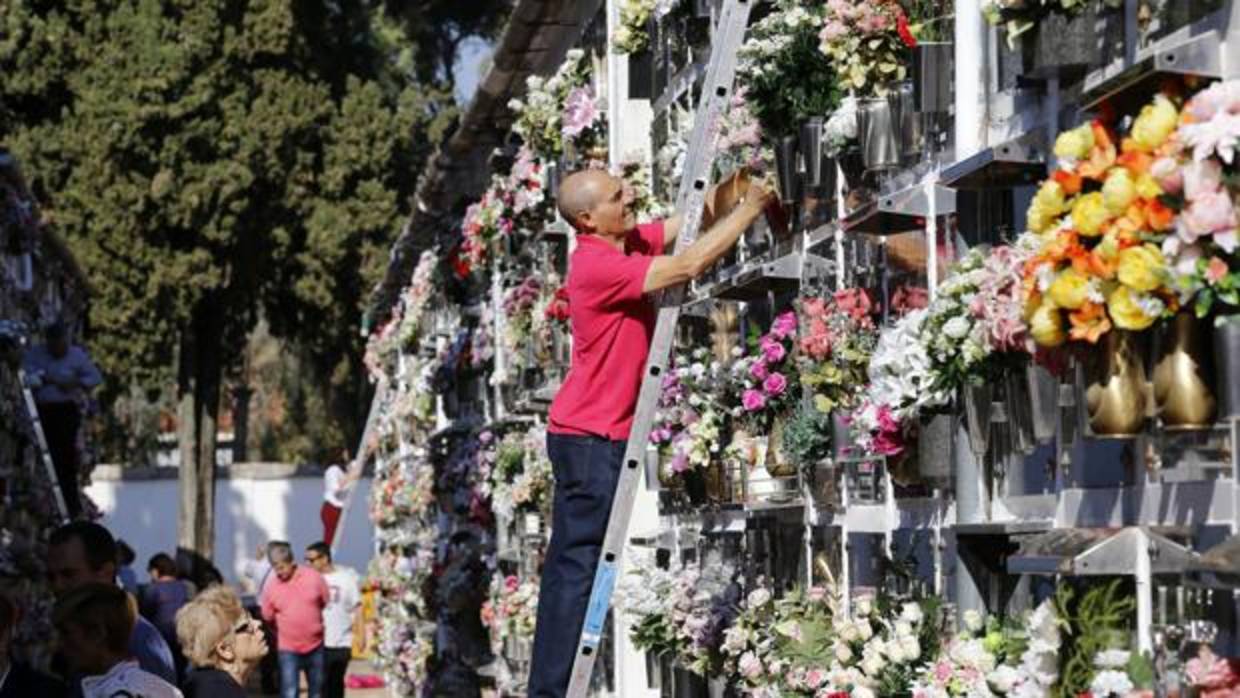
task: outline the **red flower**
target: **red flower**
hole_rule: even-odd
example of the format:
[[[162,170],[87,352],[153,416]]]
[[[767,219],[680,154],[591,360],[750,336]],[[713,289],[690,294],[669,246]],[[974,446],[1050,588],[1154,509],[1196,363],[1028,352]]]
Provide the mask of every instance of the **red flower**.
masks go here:
[[[909,48],[916,48],[918,43],[916,38],[911,31],[907,17],[901,12],[897,18],[897,30],[901,40]]]

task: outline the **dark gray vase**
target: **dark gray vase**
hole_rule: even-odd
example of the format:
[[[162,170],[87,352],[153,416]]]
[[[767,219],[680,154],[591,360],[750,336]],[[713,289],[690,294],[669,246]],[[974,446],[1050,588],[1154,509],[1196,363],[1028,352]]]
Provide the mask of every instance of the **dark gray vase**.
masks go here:
[[[922,42],[912,51],[913,101],[915,110],[919,113],[944,113],[950,110],[953,100],[954,44],[950,42]]]
[[[1216,394],[1219,404],[1219,418],[1228,419],[1240,418],[1240,314],[1219,317],[1216,321],[1213,332],[1214,354],[1217,383]]]
[[[780,197],[785,204],[791,204],[799,200],[800,181],[798,163],[798,137],[794,135],[781,137],[775,145],[776,172]]]

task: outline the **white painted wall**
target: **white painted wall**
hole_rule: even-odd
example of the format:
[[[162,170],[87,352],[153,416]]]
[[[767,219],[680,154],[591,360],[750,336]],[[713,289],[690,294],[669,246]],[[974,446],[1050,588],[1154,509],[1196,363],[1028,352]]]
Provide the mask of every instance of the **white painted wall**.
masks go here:
[[[239,582],[241,566],[260,543],[277,539],[290,541],[299,557],[306,546],[323,538],[320,511],[322,499],[322,477],[309,473],[280,475],[280,471],[293,471],[286,466],[246,466],[244,474],[234,472],[217,480],[215,515],[216,521],[215,564],[230,583]],[[137,558],[134,567],[140,582],[146,582],[145,564],[156,552],[174,553],[176,546],[178,505],[178,489],[175,469],[159,469],[158,476],[122,480],[120,468],[100,465],[87,492],[104,513],[103,524],[134,548]],[[353,507],[338,534],[337,561],[363,574],[371,557],[375,532],[369,518],[370,477],[360,480]]]

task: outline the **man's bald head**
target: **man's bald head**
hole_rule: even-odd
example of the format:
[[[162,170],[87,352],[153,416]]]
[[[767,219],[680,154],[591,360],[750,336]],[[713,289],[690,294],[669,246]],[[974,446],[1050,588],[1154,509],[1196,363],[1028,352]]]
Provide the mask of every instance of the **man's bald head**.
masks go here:
[[[599,202],[612,178],[607,172],[597,169],[589,169],[575,172],[564,178],[560,184],[557,197],[557,205],[562,217],[576,228],[578,225],[578,216],[591,210]]]

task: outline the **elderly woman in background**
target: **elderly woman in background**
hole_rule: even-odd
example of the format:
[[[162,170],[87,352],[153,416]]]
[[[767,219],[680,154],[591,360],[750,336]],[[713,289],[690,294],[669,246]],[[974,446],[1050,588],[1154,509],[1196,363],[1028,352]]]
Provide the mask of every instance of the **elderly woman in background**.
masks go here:
[[[269,650],[259,621],[244,610],[236,593],[230,587],[214,586],[204,591],[176,613],[176,628],[182,650],[193,668],[183,687],[186,698],[246,698],[247,679]]]

